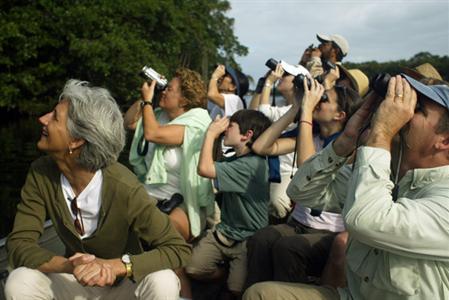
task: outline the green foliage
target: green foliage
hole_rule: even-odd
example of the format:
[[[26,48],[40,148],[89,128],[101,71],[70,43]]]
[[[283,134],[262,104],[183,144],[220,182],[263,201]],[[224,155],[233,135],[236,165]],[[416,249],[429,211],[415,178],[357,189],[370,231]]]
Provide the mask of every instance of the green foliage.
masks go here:
[[[143,65],[149,65],[168,77],[181,65],[199,71],[206,77],[210,68],[218,62],[228,61],[235,64],[234,55],[247,55],[247,48],[239,43],[233,32],[233,21],[224,14],[231,8],[227,0],[136,0],[132,1],[116,0],[100,0],[56,1],[52,0],[22,1],[15,0],[0,3],[0,95],[0,107],[29,112],[41,112],[53,105],[66,80],[70,78],[76,78],[89,81],[96,85],[107,87],[121,104],[138,98],[140,81],[138,74]]]
[[[370,61],[361,63],[357,63],[345,62],[344,66],[350,69],[357,68],[361,70],[371,79],[375,74],[379,73],[383,73],[398,74],[402,72],[402,67],[412,68],[412,69],[424,63],[429,63],[433,65],[438,71],[445,81],[449,81],[449,56],[443,56],[433,55],[428,52],[421,52],[416,54],[411,58],[407,60],[392,61],[381,63],[374,61]]]

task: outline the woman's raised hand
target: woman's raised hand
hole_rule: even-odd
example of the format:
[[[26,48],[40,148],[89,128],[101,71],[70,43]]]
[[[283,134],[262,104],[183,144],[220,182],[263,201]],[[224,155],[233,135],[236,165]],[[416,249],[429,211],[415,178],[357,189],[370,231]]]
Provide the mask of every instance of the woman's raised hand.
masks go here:
[[[308,86],[308,81],[306,77],[303,82],[304,88],[304,93],[303,98],[301,102],[301,107],[304,113],[312,113],[313,111],[320,101],[323,94],[325,90],[323,85],[319,84],[317,80],[311,79],[310,78],[311,83],[310,90]]]
[[[141,90],[142,100],[151,102],[154,96],[154,92],[156,84],[156,80],[152,80],[149,84],[146,80],[143,84],[141,88]]]

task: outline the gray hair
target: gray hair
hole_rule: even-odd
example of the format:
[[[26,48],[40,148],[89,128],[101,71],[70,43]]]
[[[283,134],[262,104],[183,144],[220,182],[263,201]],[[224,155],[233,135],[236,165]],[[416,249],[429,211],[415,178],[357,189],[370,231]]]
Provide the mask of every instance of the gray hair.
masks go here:
[[[69,100],[67,127],[70,135],[74,138],[86,140],[82,147],[78,161],[81,165],[91,171],[96,171],[107,166],[116,161],[125,144],[125,132],[122,114],[116,102],[107,89],[96,87],[90,87],[88,82],[71,79],[67,81],[58,101]]]

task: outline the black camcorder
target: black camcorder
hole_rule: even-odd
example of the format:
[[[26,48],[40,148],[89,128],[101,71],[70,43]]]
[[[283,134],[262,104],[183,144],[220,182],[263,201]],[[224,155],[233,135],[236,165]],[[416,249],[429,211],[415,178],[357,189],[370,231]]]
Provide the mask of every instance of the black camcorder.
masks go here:
[[[277,65],[278,65],[279,62],[272,58],[271,58],[267,60],[265,64],[267,67],[273,71],[275,70]]]

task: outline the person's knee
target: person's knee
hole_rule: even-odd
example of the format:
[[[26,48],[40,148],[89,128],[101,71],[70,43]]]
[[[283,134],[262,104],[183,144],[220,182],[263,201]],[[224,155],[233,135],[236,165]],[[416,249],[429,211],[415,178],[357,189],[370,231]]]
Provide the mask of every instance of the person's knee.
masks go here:
[[[207,277],[208,273],[206,273],[197,268],[191,266],[187,266],[185,269],[185,273],[191,278],[193,279],[202,281],[203,280]]]
[[[276,295],[273,293],[273,289],[271,288],[271,284],[268,282],[260,282],[262,283],[257,283],[248,288],[243,295],[243,300],[269,300],[276,299]]]
[[[181,235],[186,241],[189,241],[191,237],[190,234],[190,225],[188,217],[186,213],[180,208],[176,208],[169,214],[169,218],[171,222],[175,228]]]
[[[336,248],[336,250],[339,250],[345,252],[348,239],[348,233],[346,232],[342,232],[336,236],[333,242],[332,248]]]
[[[36,297],[42,293],[36,290],[45,290],[47,287],[49,290],[50,280],[43,273],[37,270],[32,269],[24,267],[19,267],[10,273],[6,282],[4,290],[6,299],[22,299],[28,297]]]
[[[139,299],[179,299],[180,283],[179,279],[176,274],[171,270],[167,269],[148,274],[139,284],[138,288],[136,289],[135,296]]]
[[[333,241],[329,256],[329,260],[333,263],[335,264],[339,264],[344,263],[345,259],[345,255],[348,237],[348,233],[347,232],[343,232],[343,233],[338,234]]]
[[[259,230],[247,240],[247,247],[249,250],[261,247],[271,247],[281,236],[281,235],[273,226],[269,226]]]
[[[270,199],[269,208],[270,215],[276,218],[282,219],[282,218],[286,217],[291,210],[291,206],[290,201],[288,198],[286,203],[286,200],[281,197],[275,197],[274,199]]]

